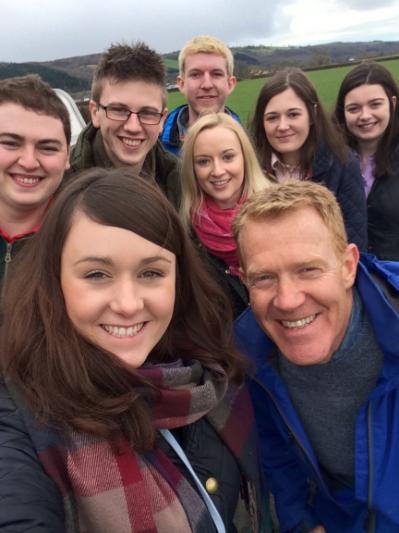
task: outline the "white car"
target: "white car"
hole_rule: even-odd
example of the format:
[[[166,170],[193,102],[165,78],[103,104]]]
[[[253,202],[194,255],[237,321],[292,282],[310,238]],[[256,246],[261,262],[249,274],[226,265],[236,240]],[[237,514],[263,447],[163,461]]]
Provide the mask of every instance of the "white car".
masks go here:
[[[54,90],[58,96],[62,101],[68,110],[70,118],[71,124],[71,146],[74,146],[81,131],[86,125],[85,121],[76,104],[70,94],[65,91],[61,89],[55,88]]]

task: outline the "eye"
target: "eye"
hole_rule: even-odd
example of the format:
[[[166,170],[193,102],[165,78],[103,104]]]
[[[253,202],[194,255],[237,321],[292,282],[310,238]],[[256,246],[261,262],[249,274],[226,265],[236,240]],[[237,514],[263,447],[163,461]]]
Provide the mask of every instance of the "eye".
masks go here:
[[[48,145],[50,146],[40,146],[39,149],[41,152],[51,154],[58,153],[60,150],[58,146],[54,146]]]
[[[194,162],[195,162],[195,165],[202,166],[206,166],[211,161],[207,158],[201,157],[200,158],[196,158]]]
[[[313,266],[308,266],[310,267],[305,267],[301,269],[300,268],[299,275],[302,277],[307,279],[316,277],[321,273],[321,269],[319,267]]]
[[[227,153],[229,154],[224,154],[223,156],[223,160],[228,162],[233,160],[235,156],[235,154],[233,153]]]
[[[302,114],[298,112],[289,112],[288,115],[288,117],[294,119],[300,116]]]
[[[348,113],[353,114],[358,112],[359,111],[359,107],[357,106],[349,106],[344,110]]]
[[[139,277],[147,280],[158,279],[164,277],[164,272],[154,269],[147,269],[139,274]]]
[[[104,272],[99,270],[95,270],[93,271],[88,272],[84,275],[84,279],[93,280],[93,281],[105,279],[105,278],[110,277]]]
[[[265,115],[264,117],[264,121],[270,123],[274,121],[278,118],[277,115]]]
[[[18,141],[10,140],[1,140],[0,143],[0,145],[8,149],[14,149],[19,148],[20,144]]]
[[[250,288],[266,288],[270,286],[273,282],[275,279],[275,275],[270,273],[263,273],[257,275],[251,276],[248,280],[248,284]]]

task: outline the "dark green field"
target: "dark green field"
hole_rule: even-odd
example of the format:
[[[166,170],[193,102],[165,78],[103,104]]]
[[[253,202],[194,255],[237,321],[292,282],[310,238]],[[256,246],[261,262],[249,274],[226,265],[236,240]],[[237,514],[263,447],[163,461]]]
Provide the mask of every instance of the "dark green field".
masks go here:
[[[346,74],[353,67],[349,66],[307,72],[309,77],[315,85],[321,99],[327,109],[331,109],[334,104],[339,85]],[[259,91],[265,82],[265,79],[256,79],[254,80],[245,80],[238,83],[233,93],[228,99],[227,104],[238,113],[243,123],[246,123],[252,112]],[[168,106],[170,110],[179,105],[185,102],[184,98],[178,91],[169,93]],[[399,80],[399,59],[380,62],[390,69],[396,80]]]

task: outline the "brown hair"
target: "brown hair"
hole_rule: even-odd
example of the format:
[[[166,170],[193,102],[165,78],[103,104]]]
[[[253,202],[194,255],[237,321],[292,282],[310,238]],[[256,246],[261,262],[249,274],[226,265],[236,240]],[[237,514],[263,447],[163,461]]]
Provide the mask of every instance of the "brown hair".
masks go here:
[[[389,99],[390,117],[388,125],[378,144],[377,150],[375,156],[375,175],[378,177],[388,174],[391,170],[391,156],[398,144],[399,138],[399,89],[390,71],[382,65],[375,62],[366,62],[355,66],[345,77],[340,87],[338,94],[334,112],[334,117],[336,122],[341,129],[350,147],[358,152],[358,143],[357,139],[348,129],[346,125],[345,114],[345,98],[348,93],[354,89],[362,85],[381,85]]]
[[[335,249],[338,256],[343,254],[348,244],[342,213],[333,193],[324,186],[310,181],[288,180],[257,193],[246,201],[233,223],[233,232],[240,252],[240,234],[248,221],[267,220],[273,218],[277,218],[293,211],[308,207],[313,208],[320,216],[323,222],[331,233]],[[246,261],[242,261],[243,266]]]
[[[215,283],[206,273],[172,206],[156,186],[137,176],[127,169],[104,169],[94,168],[86,172],[65,187],[51,206],[39,233],[19,255],[5,292],[0,340],[1,367],[3,372],[24,395],[36,415],[43,421],[51,420],[63,427],[67,427],[109,438],[122,433],[129,438],[137,450],[151,449],[155,434],[148,408],[142,397],[145,383],[137,372],[127,370],[117,357],[106,352],[83,337],[76,331],[67,314],[60,282],[61,254],[75,214],[78,210],[98,223],[128,229],[176,254],[176,297],[174,313],[167,331],[150,355],[150,360],[159,362],[175,360],[178,356],[181,360],[197,359],[209,367],[220,365],[231,379],[240,380],[243,376],[241,357],[232,346],[231,333],[231,319],[228,302]],[[137,386],[132,388],[132,375]]]
[[[51,117],[61,120],[68,147],[71,140],[71,125],[68,111],[64,104],[49,84],[45,82],[37,75],[25,75],[27,76],[9,78],[0,80],[0,105],[6,103],[14,103],[40,114],[51,116]]]
[[[162,57],[158,53],[151,49],[144,42],[137,42],[131,46],[123,43],[113,44],[102,56],[94,71],[92,84],[91,95],[92,100],[98,103],[102,92],[104,79],[109,79],[115,82],[142,81],[159,86],[163,90],[162,99],[162,104],[165,108],[167,99],[166,84],[166,75],[165,66]]]
[[[321,143],[325,143],[330,150],[336,155],[341,162],[345,162],[347,157],[347,151],[343,142],[329,120],[325,112],[314,87],[303,71],[298,68],[287,68],[274,74],[265,84],[259,94],[250,127],[258,157],[263,168],[269,173],[273,174],[271,159],[273,149],[266,137],[264,123],[264,112],[269,101],[275,96],[291,88],[304,103],[308,111],[310,123],[310,129],[307,139],[300,149],[301,165],[302,172],[306,174],[311,167],[317,150]]]

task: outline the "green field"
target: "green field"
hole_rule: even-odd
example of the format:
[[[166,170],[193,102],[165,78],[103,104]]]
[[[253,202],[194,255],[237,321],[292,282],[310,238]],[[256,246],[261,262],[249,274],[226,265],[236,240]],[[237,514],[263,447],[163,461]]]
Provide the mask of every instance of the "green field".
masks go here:
[[[354,67],[346,66],[329,69],[325,69],[307,72],[307,74],[314,84],[322,101],[328,110],[333,107],[339,86],[346,73]],[[238,113],[243,123],[247,122],[252,113],[258,93],[265,82],[265,78],[263,79],[245,80],[238,83],[234,91],[227,101],[227,105],[231,107],[234,111]],[[171,109],[185,102],[184,98],[178,91],[169,93],[168,104],[169,109]],[[391,71],[397,81],[399,82],[399,59],[380,62],[384,65]]]

